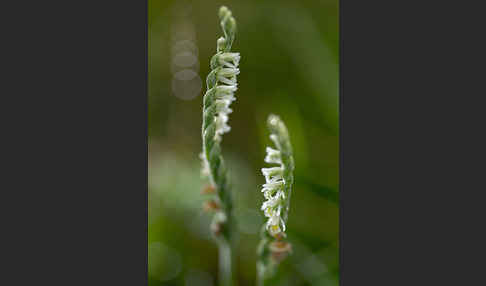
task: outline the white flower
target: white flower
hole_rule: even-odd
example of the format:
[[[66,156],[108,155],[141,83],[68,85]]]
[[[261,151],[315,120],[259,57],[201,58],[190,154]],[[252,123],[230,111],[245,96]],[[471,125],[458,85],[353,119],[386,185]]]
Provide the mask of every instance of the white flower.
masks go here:
[[[264,192],[268,190],[277,190],[281,189],[284,185],[284,181],[282,180],[278,181],[271,181],[264,184],[263,187],[262,192]]]
[[[216,93],[217,95],[224,94],[230,95],[232,96],[233,94],[237,89],[236,85],[220,85],[216,87]]]
[[[280,164],[282,163],[281,159],[281,155],[279,150],[272,149],[271,147],[267,147],[266,149],[267,155],[264,160],[267,163],[273,163]]]
[[[236,100],[236,99],[233,94],[227,94],[221,93],[216,95],[217,101],[216,99],[217,103],[223,103],[226,107],[230,107],[229,106],[232,102]]]
[[[273,167],[269,168],[262,168],[261,170],[264,176],[267,178],[271,176],[281,176],[283,173],[283,168],[281,167]]]
[[[276,190],[266,190],[268,191],[264,191],[264,198],[267,200],[272,200],[274,196],[274,194],[278,191]]]
[[[209,177],[210,175],[209,163],[208,162],[206,159],[206,157],[202,151],[199,155],[199,157],[201,160],[202,165],[201,172],[201,176],[204,177]]]
[[[221,94],[217,94],[218,99],[215,102],[217,114],[215,118],[216,129],[215,134],[215,140],[220,141],[222,139],[221,135],[230,131],[231,129],[227,123],[229,119],[228,113],[229,115],[233,110],[229,107],[231,103],[236,99],[230,91],[229,93],[223,92],[219,93]]]
[[[233,77],[239,74],[240,72],[241,71],[237,68],[220,68],[218,72],[218,76],[227,77]]]
[[[262,172],[265,177],[265,179],[267,183],[272,182],[274,182],[278,180],[283,180],[283,168],[279,167],[275,167],[271,168],[262,168]]]
[[[262,204],[261,210],[264,210],[268,208],[273,208],[279,204],[280,203],[279,198],[280,200],[280,196],[278,193],[276,196],[266,201]]]
[[[268,217],[270,217],[274,215],[276,210],[275,208],[278,207],[278,211],[280,208],[279,206],[281,202],[281,199],[283,199],[283,192],[277,192],[277,194],[273,197],[268,198],[268,200],[263,203],[261,209],[265,211],[265,215]]]
[[[229,107],[233,101],[235,101],[234,93],[237,89],[236,75],[240,72],[236,67],[239,61],[239,53],[223,53],[222,58],[226,61],[233,61],[233,67],[220,68],[217,72],[217,79],[221,84],[216,86],[216,92],[215,90],[216,100],[215,102],[216,106],[216,112],[215,121],[216,127],[214,140],[221,142],[223,134],[228,132],[232,129],[228,124],[229,117],[228,116],[233,110]],[[228,66],[229,62],[225,65]]]
[[[263,210],[265,215],[268,219],[266,224],[266,228],[269,233],[274,236],[285,230],[285,225],[281,216],[281,210],[284,206],[285,194],[283,190],[285,185],[285,181],[283,177],[284,169],[281,157],[281,152],[268,146],[266,149],[267,154],[265,158],[265,162],[270,163],[275,163],[281,165],[276,167],[266,168],[261,169],[262,173],[265,177],[266,182],[262,187],[262,191],[266,200],[262,205],[261,210]],[[277,148],[281,148],[277,139],[273,134],[270,137],[277,147]]]
[[[229,106],[231,102],[231,99],[229,98],[226,98],[222,99],[216,100],[215,107],[216,105],[216,112],[220,114],[226,114],[226,115],[232,112],[233,111]]]
[[[286,228],[284,223],[280,216],[280,207],[279,207],[272,217],[271,216],[267,222],[266,227],[270,234],[274,236],[278,234],[283,231],[284,232]]]
[[[215,221],[217,221],[223,223],[227,221],[227,217],[225,213],[223,212],[217,212],[215,215]]]
[[[227,123],[229,118],[225,112],[220,112],[215,119],[216,124],[215,139],[217,141],[221,141],[221,135],[230,131],[232,129],[231,128]]]
[[[230,78],[225,77],[221,76],[218,76],[218,79],[219,81],[228,85],[236,85],[237,83],[237,81],[236,76],[234,76]]]
[[[238,67],[240,59],[240,54],[238,53],[222,53],[218,58],[218,62],[223,66],[234,68]]]

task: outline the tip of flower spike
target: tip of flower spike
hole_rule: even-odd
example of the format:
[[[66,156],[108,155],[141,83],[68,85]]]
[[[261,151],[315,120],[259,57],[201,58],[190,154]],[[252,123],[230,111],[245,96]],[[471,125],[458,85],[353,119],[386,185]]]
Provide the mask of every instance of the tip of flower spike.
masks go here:
[[[267,121],[267,126],[270,132],[270,139],[275,143],[276,147],[288,156],[292,154],[292,148],[290,144],[289,136],[287,128],[283,122],[280,117],[274,114],[269,114]]]
[[[219,16],[221,19],[225,17],[225,16],[229,14],[231,17],[231,11],[225,6],[221,6],[219,10]]]
[[[236,22],[234,18],[233,17],[229,17],[228,22],[227,20],[227,25],[229,30],[234,33],[234,32],[236,28]]]
[[[277,126],[279,121],[280,121],[280,119],[277,115],[273,114],[270,114],[268,117],[268,121],[267,121],[269,125],[277,127],[275,126]]]
[[[219,11],[220,23],[222,29],[223,29],[225,35],[225,39],[224,48],[222,45],[218,45],[218,52],[221,51],[229,51],[233,42],[235,36],[236,30],[236,22],[232,15],[231,11],[225,6],[222,6]]]

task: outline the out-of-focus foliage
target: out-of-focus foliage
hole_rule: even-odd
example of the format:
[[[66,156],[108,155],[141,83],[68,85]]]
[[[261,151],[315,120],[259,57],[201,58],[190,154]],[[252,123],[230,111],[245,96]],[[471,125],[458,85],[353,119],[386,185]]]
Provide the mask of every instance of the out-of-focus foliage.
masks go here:
[[[216,39],[221,36],[217,11],[222,4],[228,6],[237,20],[238,28],[233,50],[241,53],[239,84],[229,123],[232,129],[225,137],[222,146],[234,187],[235,209],[239,221],[238,274],[239,285],[255,285],[256,249],[263,217],[259,209],[263,200],[260,187],[264,180],[259,169],[264,166],[265,146],[270,144],[265,124],[266,117],[271,113],[278,114],[285,122],[289,130],[295,154],[295,182],[287,230],[294,252],[279,268],[280,285],[337,285],[339,280],[338,239],[339,182],[338,69],[338,0],[312,1],[211,1],[171,1],[149,0],[149,75],[149,285],[217,285],[217,248],[209,233],[210,216],[202,211],[202,203],[199,154],[201,147],[202,96],[206,89],[204,80],[210,70],[209,61],[216,49]]]

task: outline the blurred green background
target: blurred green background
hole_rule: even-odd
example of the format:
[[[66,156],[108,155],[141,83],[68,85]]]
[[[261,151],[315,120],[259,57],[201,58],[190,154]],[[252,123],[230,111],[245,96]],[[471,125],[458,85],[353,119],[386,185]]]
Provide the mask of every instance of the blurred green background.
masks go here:
[[[294,149],[296,163],[295,180],[287,231],[289,240],[293,245],[294,253],[281,265],[278,275],[281,285],[339,285],[339,194],[338,57],[338,0],[312,1],[210,1],[170,1],[148,0],[149,66],[149,116],[148,120],[149,136],[149,285],[217,285],[217,249],[209,234],[211,216],[202,211],[203,196],[199,193],[205,182],[200,177],[200,162],[198,155],[201,150],[202,96],[206,90],[205,79],[210,70],[209,61],[216,51],[216,40],[222,35],[217,14],[218,8],[224,4],[231,9],[238,25],[236,39],[232,50],[241,54],[237,99],[231,106],[234,111],[230,116],[231,132],[224,135],[222,146],[234,187],[236,215],[239,220],[238,262],[238,285],[255,285],[256,248],[259,240],[258,230],[265,221],[259,209],[263,200],[260,190],[264,180],[260,170],[264,166],[265,146],[270,145],[264,119],[271,113],[279,114],[288,127]]]

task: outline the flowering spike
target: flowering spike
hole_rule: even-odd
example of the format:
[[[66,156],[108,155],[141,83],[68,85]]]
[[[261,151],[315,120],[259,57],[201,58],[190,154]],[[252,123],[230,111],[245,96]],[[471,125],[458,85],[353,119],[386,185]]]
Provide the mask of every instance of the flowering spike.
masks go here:
[[[262,173],[265,177],[265,183],[262,187],[262,191],[266,200],[262,204],[261,208],[267,220],[262,230],[262,239],[258,250],[259,258],[257,266],[260,285],[263,285],[265,280],[269,278],[274,274],[276,266],[280,263],[291,250],[291,244],[282,240],[287,236],[285,234],[293,180],[294,161],[290,142],[287,129],[278,116],[274,115],[270,115],[267,122],[271,140],[274,144],[276,149],[269,147],[266,148],[266,152],[265,163],[278,164],[278,166],[269,168],[262,168]]]
[[[204,96],[203,119],[202,138],[203,136],[203,152],[202,156],[203,164],[202,174],[208,176],[211,182],[219,192],[227,192],[228,187],[227,184],[226,175],[220,169],[224,166],[220,151],[220,144],[225,133],[229,132],[231,128],[228,123],[229,119],[229,114],[233,111],[230,107],[231,103],[236,100],[234,94],[237,89],[237,75],[241,72],[238,68],[240,57],[240,53],[230,52],[236,31],[236,24],[231,12],[227,7],[222,6],[218,13],[223,31],[224,35],[217,40],[217,52],[210,60],[211,71],[208,76],[206,81],[207,85],[207,90]],[[221,200],[224,205],[232,204],[223,199]],[[214,161],[210,160],[210,153]]]
[[[236,23],[230,10],[223,6],[219,11],[220,24],[224,35],[217,40],[217,51],[210,61],[211,71],[206,78],[207,89],[203,101],[202,146],[203,151],[201,156],[202,162],[202,174],[208,176],[212,187],[214,187],[217,199],[217,206],[210,202],[206,203],[206,209],[212,209],[216,211],[211,226],[211,230],[218,243],[220,256],[220,272],[222,285],[232,285],[231,247],[235,230],[235,222],[232,210],[232,200],[229,181],[220,146],[224,134],[230,131],[229,120],[229,114],[233,111],[230,107],[231,103],[236,99],[234,94],[237,89],[237,75],[241,72],[238,68],[240,57],[239,53],[230,52],[235,37],[236,29]]]

